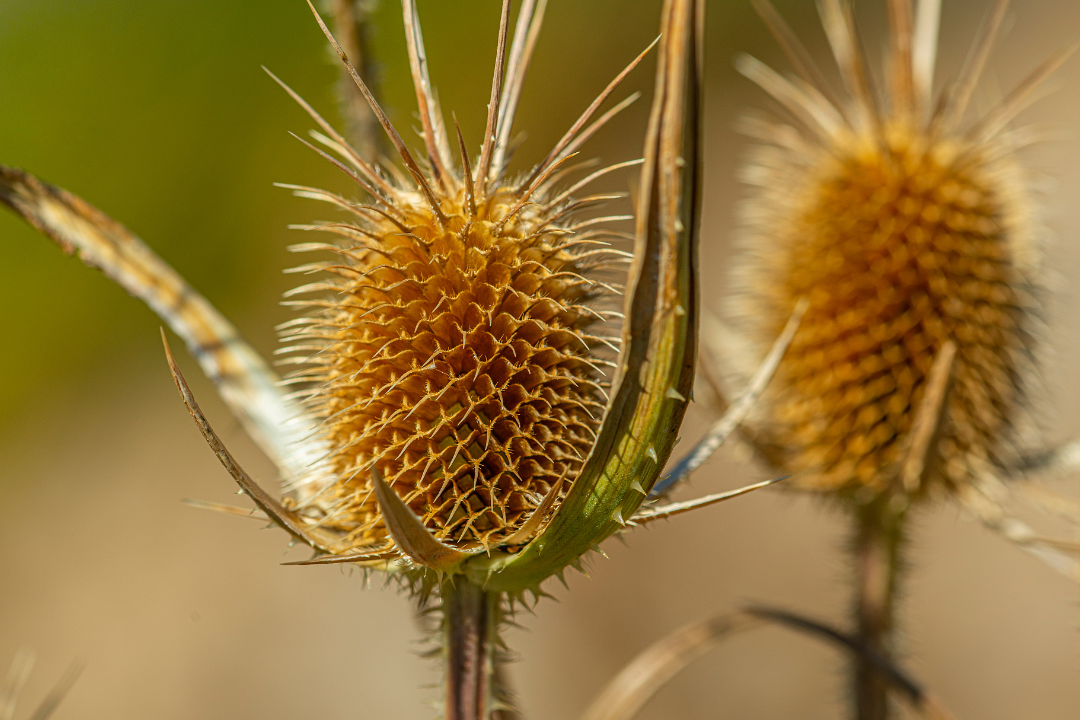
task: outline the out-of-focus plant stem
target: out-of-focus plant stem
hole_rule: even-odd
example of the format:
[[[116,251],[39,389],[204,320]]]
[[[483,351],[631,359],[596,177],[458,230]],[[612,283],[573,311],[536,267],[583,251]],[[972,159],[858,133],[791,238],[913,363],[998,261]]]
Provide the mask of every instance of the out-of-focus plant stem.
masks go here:
[[[853,546],[856,582],[854,605],[855,624],[858,635],[868,648],[889,660],[894,660],[895,613],[906,512],[895,505],[892,493],[884,493],[873,501],[855,508],[855,534]],[[887,680],[865,657],[859,657],[853,664],[853,695],[855,720],[887,720],[890,714],[889,688]]]
[[[378,0],[325,0],[332,11],[335,26],[334,33],[342,47],[374,95],[379,98],[378,74],[371,44],[371,36],[368,19],[373,13]],[[371,161],[377,161],[381,150],[382,131],[366,100],[348,73],[347,69],[342,64],[338,86],[340,111],[345,123],[345,136],[362,157]]]

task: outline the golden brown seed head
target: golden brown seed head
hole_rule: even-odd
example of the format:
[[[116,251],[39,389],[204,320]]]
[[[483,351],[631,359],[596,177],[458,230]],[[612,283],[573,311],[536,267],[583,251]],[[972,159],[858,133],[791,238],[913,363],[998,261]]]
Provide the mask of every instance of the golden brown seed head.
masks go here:
[[[521,525],[561,477],[565,494],[589,450],[604,407],[594,339],[586,330],[600,316],[589,307],[602,287],[589,278],[589,261],[579,249],[584,241],[552,218],[564,206],[546,207],[547,190],[539,190],[518,210],[523,192],[501,187],[477,202],[474,216],[458,180],[457,190],[439,202],[446,220],[436,218],[419,193],[401,191],[385,215],[357,208],[358,224],[327,226],[347,239],[335,249],[339,260],[325,269],[334,279],[317,289],[329,291],[324,307],[298,336],[316,340],[308,378],[316,384],[306,402],[322,422],[334,482],[304,491],[299,501],[306,511],[325,516],[324,525],[348,534],[348,548],[381,548],[391,542],[379,514],[368,469],[375,462],[394,489],[440,540],[462,547],[496,545]]]
[[[1011,432],[1019,411],[1025,353],[1029,353],[1035,250],[1032,211],[1008,134],[947,122],[949,103],[932,115],[912,97],[892,95],[888,112],[857,104],[848,116],[819,97],[805,96],[797,104],[825,119],[812,133],[779,123],[758,125],[764,144],[747,174],[756,189],[746,209],[747,253],[735,274],[743,286],[737,311],[749,324],[746,337],[763,352],[782,329],[800,298],[808,298],[808,309],[759,411],[753,431],[771,459],[793,475],[795,485],[813,490],[881,492],[894,485],[935,358],[950,339],[957,349],[942,430],[918,492],[966,483],[984,462],[992,466],[1009,460]],[[767,87],[778,79],[760,66],[745,64],[746,72]]]

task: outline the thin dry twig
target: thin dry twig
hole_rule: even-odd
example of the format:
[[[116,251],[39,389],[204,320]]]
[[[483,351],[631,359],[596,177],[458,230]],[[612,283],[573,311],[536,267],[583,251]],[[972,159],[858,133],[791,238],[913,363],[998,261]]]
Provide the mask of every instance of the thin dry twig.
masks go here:
[[[380,94],[368,20],[375,8],[378,0],[331,0],[335,27],[335,34],[346,53],[351,59],[376,97]],[[363,95],[353,82],[346,68],[339,65],[340,77],[338,83],[339,103],[346,126],[345,133],[351,144],[365,160],[372,161],[380,156],[381,135],[378,121]]]
[[[650,498],[659,497],[667,493],[699,467],[719,449],[730,435],[746,417],[770,381],[793,338],[808,304],[804,298],[797,305],[788,322],[744,392],[708,430],[702,438],[676,465],[670,473],[656,484],[650,494]]]
[[[759,628],[770,623],[805,633],[839,646],[856,657],[869,663],[887,683],[924,720],[952,720],[952,716],[937,698],[892,660],[878,653],[856,637],[804,616],[764,606],[752,606],[745,609],[721,615],[685,626],[657,641],[624,667],[596,698],[581,720],[631,720],[660,689],[695,660],[736,634]]]
[[[611,681],[596,698],[583,716],[582,720],[630,720],[667,683],[695,660],[732,635],[764,625],[764,620],[739,611],[688,625],[666,636],[642,652]]]
[[[752,606],[745,610],[750,615],[788,627],[834,643],[871,665],[896,693],[909,703],[914,711],[927,720],[952,720],[953,716],[944,707],[938,699],[923,686],[908,675],[895,661],[880,654],[859,638],[842,632],[824,623],[793,613],[763,606]]]

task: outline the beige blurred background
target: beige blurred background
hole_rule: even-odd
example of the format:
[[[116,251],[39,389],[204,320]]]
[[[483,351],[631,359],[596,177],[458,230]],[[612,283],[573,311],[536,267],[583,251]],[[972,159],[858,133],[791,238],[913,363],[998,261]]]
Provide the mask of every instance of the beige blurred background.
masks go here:
[[[40,656],[25,698],[35,704],[75,656],[89,664],[56,718],[432,718],[437,674],[406,598],[357,572],[279,565],[306,556],[257,523],[182,506],[183,497],[242,503],[180,404],[162,359],[156,319],[146,309],[7,215],[0,217],[0,671],[23,645]],[[224,311],[267,354],[276,346],[272,327],[290,316],[277,299],[289,286],[286,223],[312,220],[325,211],[270,186],[275,180],[346,188],[335,172],[286,135],[312,125],[258,67],[264,63],[333,118],[336,71],[302,0],[0,0],[0,162],[22,166],[85,197],[138,233]],[[750,601],[764,601],[842,623],[847,603],[844,519],[812,499],[766,491],[606,543],[609,559],[592,558],[589,578],[575,575],[507,636],[522,658],[511,672],[530,718],[575,718],[616,670],[649,643],[681,625]],[[1080,714],[1080,611],[1076,587],[948,507],[923,513],[913,535],[902,616],[909,667],[963,720],[1075,720]],[[771,628],[739,637],[696,663],[650,703],[642,718],[835,718],[844,714],[844,661],[834,650]],[[520,154],[521,167],[538,160],[591,98],[657,32],[658,0],[553,0],[518,122],[530,135]],[[746,0],[710,0],[703,268],[706,304],[717,307],[740,188],[734,178],[745,143],[731,128],[741,111],[768,103],[730,68],[734,52],[747,51],[787,68]],[[1076,135],[1027,153],[1028,166],[1046,174],[1046,217],[1057,238],[1049,256],[1058,294],[1050,315],[1047,388],[1039,407],[1048,441],[1080,433],[1079,310],[1080,145]],[[498,16],[495,0],[420,0],[434,83],[474,145],[480,136]],[[1011,87],[1049,53],[1080,37],[1080,5],[1070,0],[1025,0],[1017,5],[984,89],[986,102]],[[386,103],[399,127],[413,122],[398,3],[382,0],[374,31]],[[990,0],[946,0],[940,73],[954,73]],[[1080,59],[1057,75],[1057,91],[1022,118],[1072,131],[1080,124]],[[194,388],[222,435],[254,475],[272,485],[273,472],[200,378]],[[613,162],[634,157],[640,145],[647,99],[590,145],[591,153]],[[765,476],[730,447],[696,476],[691,492],[717,491]],[[787,0],[778,4],[820,58],[824,41],[809,0]],[[858,0],[858,11],[875,57],[884,41],[880,0]],[[692,438],[711,415],[695,406],[683,434]],[[652,66],[639,70],[628,89],[649,89]]]

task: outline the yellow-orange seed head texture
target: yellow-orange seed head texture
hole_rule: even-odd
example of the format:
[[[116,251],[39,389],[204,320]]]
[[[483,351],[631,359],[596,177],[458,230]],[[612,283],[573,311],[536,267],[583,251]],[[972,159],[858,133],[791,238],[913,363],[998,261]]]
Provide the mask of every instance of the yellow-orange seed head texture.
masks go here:
[[[324,307],[298,336],[318,340],[307,376],[318,384],[306,401],[322,420],[336,482],[310,500],[328,515],[327,525],[353,533],[349,546],[378,545],[387,540],[366,468],[376,461],[390,484],[441,539],[492,545],[509,535],[561,478],[572,480],[588,452],[605,405],[595,344],[587,329],[599,316],[591,306],[602,286],[586,277],[597,260],[580,249],[587,242],[549,222],[553,213],[529,206],[500,228],[490,218],[504,218],[520,195],[501,189],[479,203],[472,219],[462,196],[443,199],[444,228],[419,198],[398,197],[394,221],[358,210],[366,222],[328,226],[348,239],[333,249],[341,260],[324,269],[336,278],[312,290],[330,291]]]
[[[762,142],[745,176],[755,189],[745,209],[746,251],[735,275],[741,286],[734,299],[752,345],[765,349],[804,296],[809,307],[757,416],[753,432],[768,455],[803,489],[882,492],[892,484],[935,358],[950,339],[957,350],[942,431],[918,495],[967,482],[980,467],[1007,463],[1029,360],[1038,228],[1014,153],[1018,137],[1005,126],[1024,104],[1021,92],[988,116],[965,123],[964,110],[986,57],[981,47],[945,100],[932,105],[929,94],[936,22],[915,21],[909,0],[889,2],[893,39],[887,65],[890,74],[886,108],[874,103],[848,9],[833,0],[823,3],[823,19],[853,101],[833,104],[824,88],[813,89],[817,71],[806,70],[807,82],[784,79],[747,57],[740,68],[785,105],[801,123],[758,121],[751,125]],[[982,41],[988,48],[1000,19],[996,13]],[[1055,59],[1023,88],[1026,92],[1061,59]],[[935,32],[913,33],[932,24]]]

